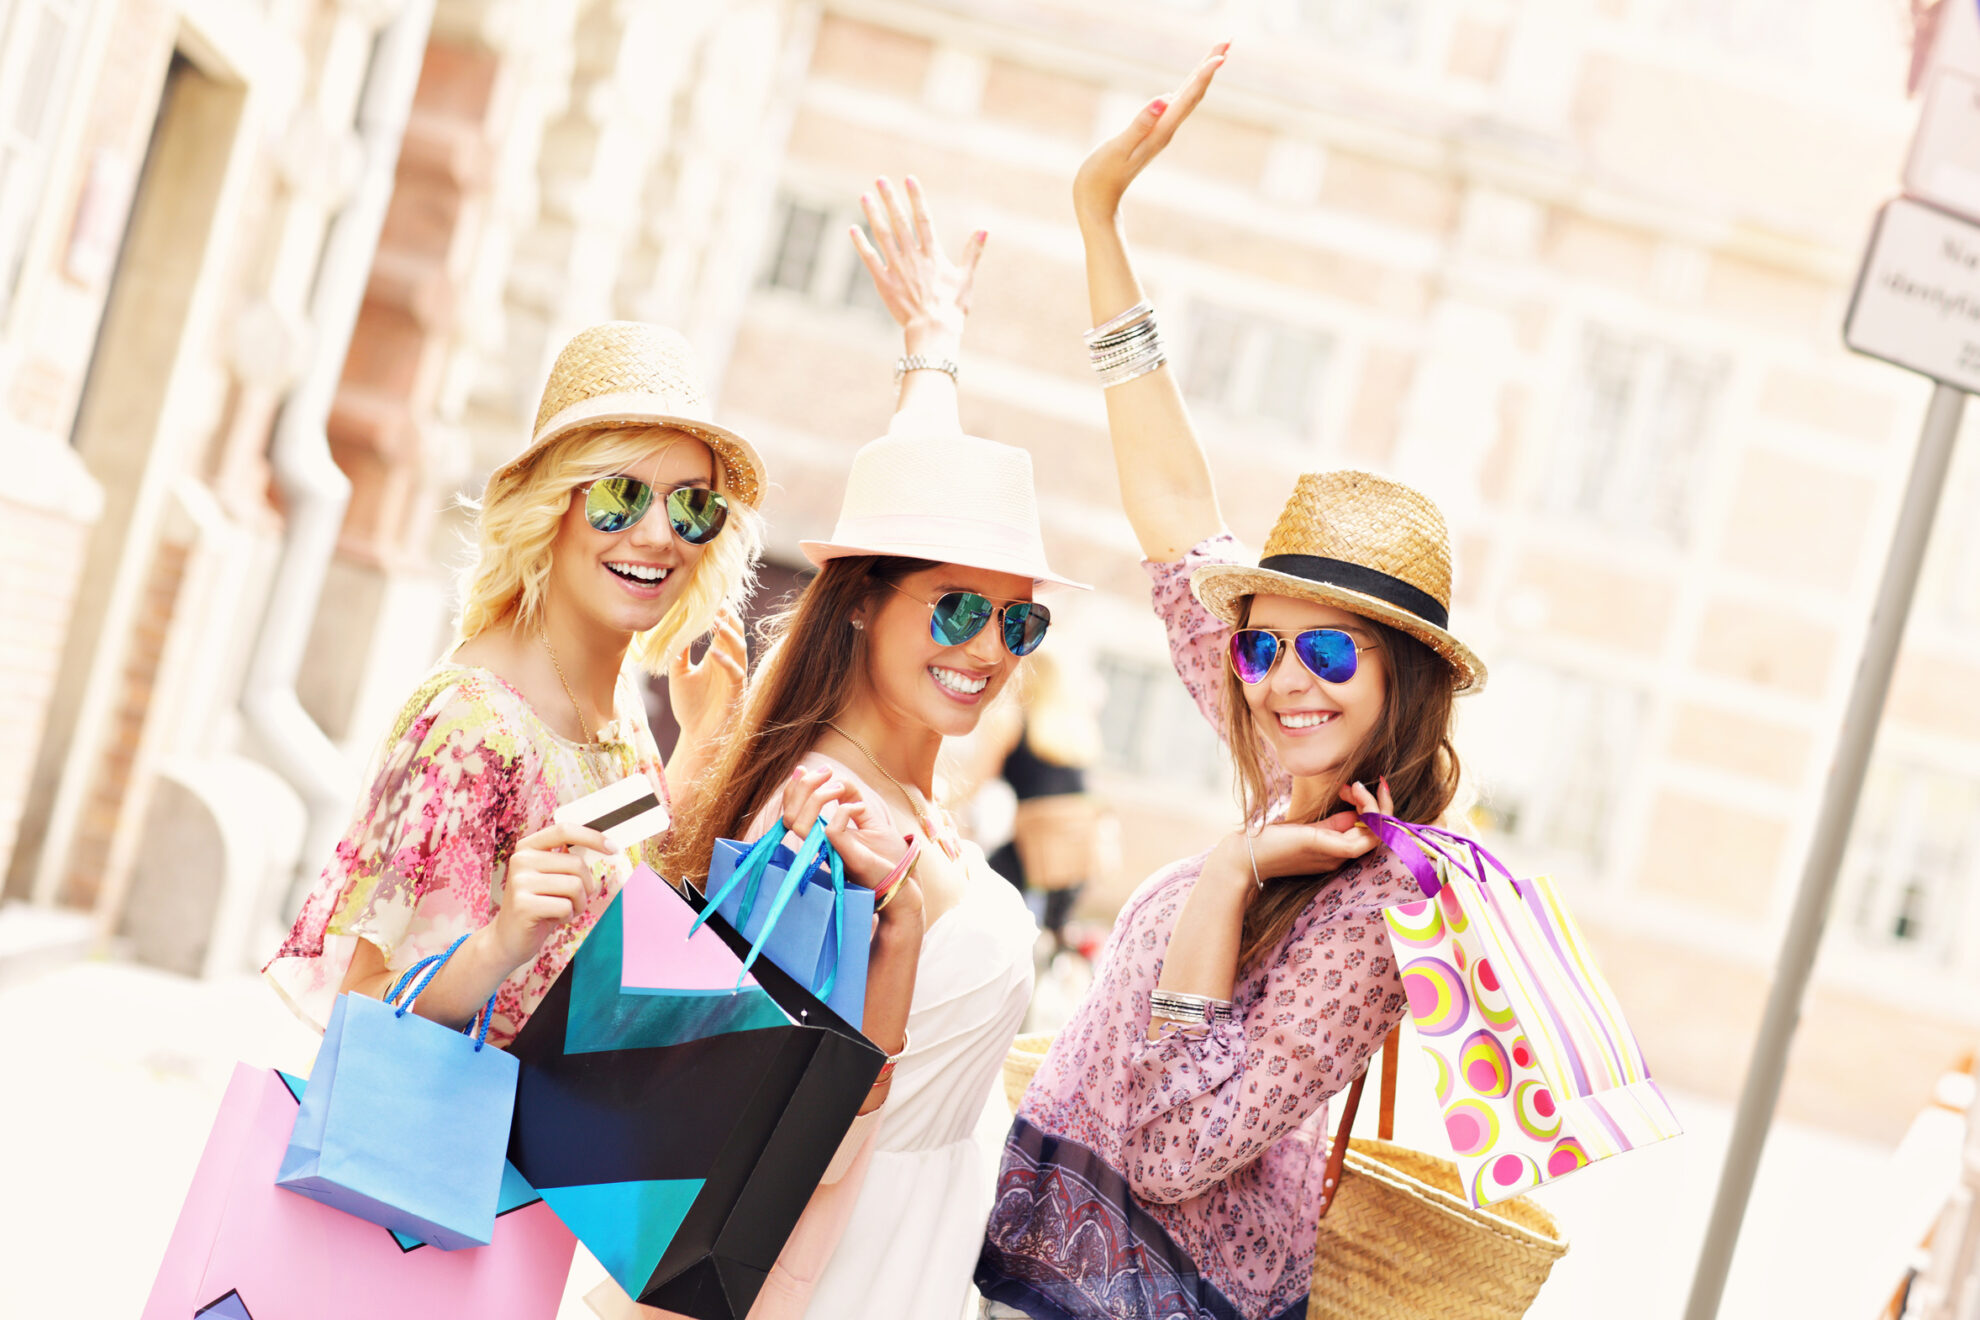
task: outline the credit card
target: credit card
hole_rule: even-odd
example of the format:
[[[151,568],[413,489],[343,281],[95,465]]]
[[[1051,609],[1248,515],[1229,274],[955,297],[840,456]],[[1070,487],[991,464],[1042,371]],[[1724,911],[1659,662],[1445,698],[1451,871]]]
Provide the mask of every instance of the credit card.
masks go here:
[[[553,813],[555,823],[580,825],[601,831],[615,850],[624,850],[643,840],[666,830],[670,823],[670,813],[645,774],[635,774],[588,795],[560,805]]]

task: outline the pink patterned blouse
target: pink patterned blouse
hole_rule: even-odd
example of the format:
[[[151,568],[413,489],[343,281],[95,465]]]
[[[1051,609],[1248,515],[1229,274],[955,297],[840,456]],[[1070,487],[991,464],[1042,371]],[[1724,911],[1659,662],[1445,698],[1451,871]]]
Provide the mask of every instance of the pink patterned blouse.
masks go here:
[[[264,976],[300,1017],[323,1030],[360,937],[376,945],[396,971],[492,921],[502,901],[507,861],[520,839],[549,825],[556,807],[635,773],[645,773],[664,802],[667,795],[663,769],[632,675],[622,674],[615,697],[615,718],[587,745],[557,735],[513,687],[489,670],[443,663],[424,678],[401,710],[378,755],[353,820],[308,897],[287,939],[264,969]],[[553,934],[535,961],[518,969],[498,987],[489,1041],[508,1045],[639,861],[657,862],[657,838],[601,863],[607,883],[585,912]]]
[[[1019,1108],[1006,1148],[976,1278],[981,1291],[1043,1320],[1262,1320],[1303,1315],[1310,1287],[1329,1098],[1349,1085],[1405,1010],[1405,998],[1380,909],[1421,897],[1408,871],[1382,850],[1344,866],[1280,944],[1243,972],[1235,989],[1236,1020],[1148,1042],[1149,993],[1158,983],[1174,923],[1204,864],[1200,854],[1151,875],[1123,908],[1104,952],[1093,989],[1056,1040]],[[1187,582],[1197,565],[1236,560],[1235,542],[1222,536],[1196,545],[1180,563],[1149,563],[1155,606],[1167,625],[1175,667],[1209,719],[1222,731],[1220,681],[1226,628],[1195,601]]]

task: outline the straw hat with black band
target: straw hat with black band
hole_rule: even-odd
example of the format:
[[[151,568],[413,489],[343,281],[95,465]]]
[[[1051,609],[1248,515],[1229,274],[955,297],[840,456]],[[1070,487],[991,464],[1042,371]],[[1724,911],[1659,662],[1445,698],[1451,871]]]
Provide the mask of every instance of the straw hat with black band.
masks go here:
[[[1400,482],[1365,471],[1341,470],[1301,475],[1256,565],[1212,564],[1195,570],[1190,585],[1198,600],[1219,620],[1242,627],[1245,598],[1255,595],[1277,595],[1331,605],[1391,626],[1425,643],[1449,664],[1458,695],[1481,691],[1488,675],[1483,661],[1449,630],[1452,565],[1450,536],[1442,514],[1428,497]]]
[[[752,446],[735,433],[712,422],[696,355],[686,339],[673,329],[647,323],[619,321],[592,326],[573,337],[558,355],[544,390],[531,441],[518,456],[498,470],[497,477],[513,475],[558,440],[583,431],[661,426],[685,432],[708,444],[721,468],[720,490],[754,508],[761,504],[765,482],[763,466]]]

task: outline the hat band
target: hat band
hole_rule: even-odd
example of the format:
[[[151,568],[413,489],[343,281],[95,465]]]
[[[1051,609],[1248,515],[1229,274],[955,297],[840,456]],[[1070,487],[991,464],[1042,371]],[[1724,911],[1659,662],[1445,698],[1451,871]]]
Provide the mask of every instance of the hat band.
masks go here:
[[[1261,559],[1258,566],[1261,570],[1280,573],[1360,593],[1407,611],[1439,629],[1448,629],[1448,608],[1428,593],[1397,577],[1363,565],[1332,558],[1299,554],[1278,554]]]

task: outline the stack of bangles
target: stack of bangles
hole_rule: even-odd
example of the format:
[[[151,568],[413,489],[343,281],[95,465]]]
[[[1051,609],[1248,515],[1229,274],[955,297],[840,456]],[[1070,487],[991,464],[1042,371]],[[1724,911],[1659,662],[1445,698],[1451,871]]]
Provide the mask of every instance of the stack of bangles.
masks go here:
[[[873,892],[876,900],[874,910],[876,915],[886,907],[909,874],[918,858],[922,843],[918,835],[907,835],[907,851],[889,874]]]
[[[1093,367],[1100,377],[1104,389],[1147,375],[1166,362],[1151,303],[1144,300],[1102,325],[1089,330],[1084,337]]]
[[[1235,1020],[1235,1007],[1231,1001],[1185,992],[1157,989],[1150,992],[1151,1019],[1155,1022],[1171,1022],[1191,1027],[1204,1027]]]

